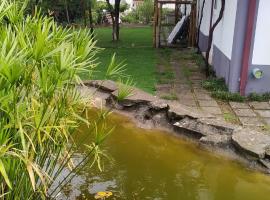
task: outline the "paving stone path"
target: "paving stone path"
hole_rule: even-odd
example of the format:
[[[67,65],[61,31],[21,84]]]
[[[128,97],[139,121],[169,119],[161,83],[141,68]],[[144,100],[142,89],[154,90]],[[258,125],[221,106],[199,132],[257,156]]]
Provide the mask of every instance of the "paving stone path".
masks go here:
[[[173,50],[173,51],[169,59],[160,56],[160,59],[167,59],[166,67],[164,66],[164,62],[160,62],[158,69],[159,73],[164,74],[172,73],[173,75],[166,79],[160,77],[159,83],[156,87],[157,91],[157,96],[175,101],[187,106],[200,110],[205,111],[216,116],[219,119],[223,119],[228,122],[245,126],[257,127],[270,133],[270,102],[246,102],[242,103],[234,102],[226,102],[214,99],[207,90],[202,88],[202,80],[206,79],[205,75],[201,71],[194,61],[189,50]]]

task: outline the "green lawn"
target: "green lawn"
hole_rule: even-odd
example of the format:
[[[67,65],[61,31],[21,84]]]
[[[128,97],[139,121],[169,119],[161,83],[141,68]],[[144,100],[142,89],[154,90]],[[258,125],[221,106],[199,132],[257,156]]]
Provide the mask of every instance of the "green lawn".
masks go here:
[[[112,55],[116,52],[116,57],[118,62],[125,61],[125,64],[127,64],[126,74],[131,75],[137,87],[154,94],[155,89],[156,79],[155,77],[157,61],[157,54],[156,50],[152,46],[152,27],[130,28],[121,28],[120,33],[120,41],[116,43],[112,42],[111,35],[111,28],[99,28],[95,30],[97,41],[98,39],[97,46],[105,49],[98,54],[98,62],[100,62],[98,68],[98,72],[93,75],[95,79],[104,79],[104,74],[109,63]],[[84,77],[82,78],[86,79],[89,77]]]

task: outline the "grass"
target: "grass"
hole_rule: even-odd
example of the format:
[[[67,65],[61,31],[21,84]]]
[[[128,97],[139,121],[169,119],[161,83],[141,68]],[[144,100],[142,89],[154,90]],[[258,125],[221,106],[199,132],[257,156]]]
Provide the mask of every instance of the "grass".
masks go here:
[[[167,100],[178,100],[178,97],[177,96],[174,92],[170,92],[172,93],[162,95],[161,98]]]
[[[238,93],[233,93],[229,92],[224,80],[224,79],[215,78],[211,78],[202,82],[202,87],[210,91],[212,96],[215,98],[222,100],[229,101],[241,102],[248,101],[258,101],[260,102],[265,101],[269,101],[270,99],[270,93],[260,94],[258,94],[252,93],[247,96],[242,96]]]
[[[155,93],[155,86],[157,82],[155,74],[156,70],[157,60],[157,51],[152,46],[152,28],[147,26],[148,27],[125,28],[121,28],[120,33],[120,42],[112,42],[111,36],[111,32],[112,32],[110,27],[102,28],[98,28],[95,30],[97,42],[97,47],[105,48],[97,55],[99,64],[99,70],[93,75],[95,79],[104,79],[107,66],[110,64],[111,58],[114,53],[116,53],[116,61],[119,62],[123,61],[126,65],[126,74],[130,75],[134,81],[137,87],[147,92],[151,93]],[[82,79],[91,79],[87,76],[83,76]]]
[[[237,123],[238,122],[238,118],[234,115],[231,113],[226,112],[226,113],[223,114],[224,120],[225,118],[225,121],[232,123]]]

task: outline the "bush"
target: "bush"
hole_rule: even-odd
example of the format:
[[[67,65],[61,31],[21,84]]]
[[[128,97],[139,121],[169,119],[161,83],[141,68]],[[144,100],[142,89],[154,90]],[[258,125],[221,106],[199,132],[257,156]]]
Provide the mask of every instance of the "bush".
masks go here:
[[[51,18],[44,17],[37,13],[33,16],[24,16],[24,10],[28,4],[15,1],[2,0],[0,4],[0,111],[0,197],[5,200],[36,199],[53,199],[57,194],[72,178],[74,173],[79,171],[88,161],[96,162],[100,154],[99,145],[111,131],[111,129],[100,130],[96,127],[107,127],[94,122],[89,124],[85,110],[86,103],[77,90],[76,85],[81,82],[80,75],[87,73],[91,74],[96,66],[94,57],[98,51],[88,29],[74,30],[61,27]],[[81,155],[83,160],[76,165],[72,162],[74,150],[73,138],[76,128],[82,123],[88,125],[93,130],[94,138],[85,155]],[[111,64],[107,74],[113,76],[117,76],[124,71],[122,66]],[[68,171],[63,180],[58,178],[63,170]],[[97,119],[100,124],[103,120]]]
[[[154,4],[153,0],[144,0],[144,2],[138,6],[136,11],[138,14],[140,22],[141,21],[146,24],[149,24],[151,21],[154,14]]]
[[[139,23],[139,18],[136,11],[132,11],[127,14],[121,17],[122,21],[122,22],[129,23]]]

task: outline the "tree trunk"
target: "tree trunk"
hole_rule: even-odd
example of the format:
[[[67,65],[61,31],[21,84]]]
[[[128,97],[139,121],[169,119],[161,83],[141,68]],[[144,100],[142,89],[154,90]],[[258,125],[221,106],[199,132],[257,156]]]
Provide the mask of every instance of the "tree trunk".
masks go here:
[[[197,45],[196,45],[198,50],[197,53],[200,53],[199,44],[200,36],[199,38],[200,34],[200,31],[203,17],[203,13],[205,5],[205,0],[203,0],[203,2],[201,10],[201,14],[198,26],[197,35]]]
[[[120,13],[120,1],[122,0],[115,0],[115,36],[117,37],[113,38],[117,41],[119,40],[119,36],[120,30],[119,32],[120,26],[119,28]]]
[[[65,2],[65,8],[66,16],[68,24],[70,24],[70,20],[69,13],[68,9],[67,0],[65,0],[64,4]]]
[[[116,33],[115,26],[116,28],[115,23],[115,13],[113,7],[110,3],[109,0],[106,0],[107,6],[111,16],[112,22],[112,38],[114,42],[116,37]]]
[[[225,8],[225,0],[221,0],[223,1],[220,3],[222,3],[218,18],[217,19],[216,21],[210,29],[209,33],[208,46],[206,54],[206,58],[205,62],[206,66],[206,76],[209,76],[210,74],[209,57],[212,45],[213,38],[213,34],[215,29],[221,20],[222,20]]]
[[[87,25],[86,11],[85,0],[81,0],[81,7],[83,15],[84,23],[85,28]]]
[[[89,0],[89,5],[88,10],[89,14],[88,12],[89,16],[89,21],[90,25],[91,37],[93,38],[94,29],[93,26],[93,22],[92,9],[92,5],[91,0]]]

